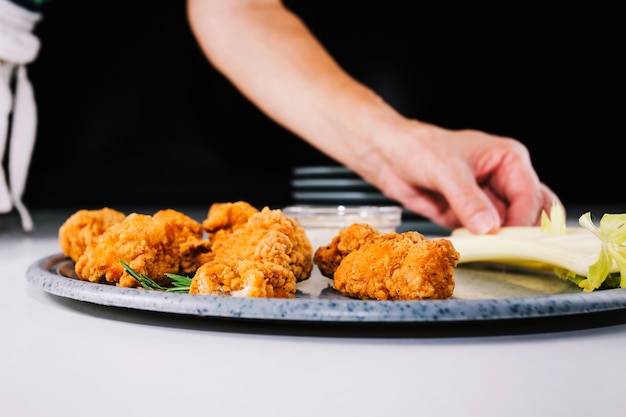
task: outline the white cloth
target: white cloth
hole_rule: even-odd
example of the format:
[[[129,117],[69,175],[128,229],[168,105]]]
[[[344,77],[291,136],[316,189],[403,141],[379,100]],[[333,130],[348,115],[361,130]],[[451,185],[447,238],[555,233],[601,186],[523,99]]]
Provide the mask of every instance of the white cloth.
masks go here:
[[[0,213],[6,213],[15,208],[20,215],[23,229],[29,231],[33,229],[32,219],[22,199],[35,140],[37,123],[37,111],[32,87],[26,73],[26,65],[34,60],[39,52],[40,44],[39,40],[33,33],[34,26],[41,18],[40,14],[22,8],[6,0],[0,0],[0,162],[7,155],[8,176],[0,165]]]

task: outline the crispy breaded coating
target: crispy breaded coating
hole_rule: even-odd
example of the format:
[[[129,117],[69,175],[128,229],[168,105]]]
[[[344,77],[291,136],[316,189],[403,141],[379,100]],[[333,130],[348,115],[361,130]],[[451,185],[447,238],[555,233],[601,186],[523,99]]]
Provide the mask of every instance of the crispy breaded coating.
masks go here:
[[[203,221],[202,226],[208,233],[211,241],[219,246],[221,241],[225,240],[232,232],[245,225],[251,216],[259,212],[259,210],[245,201],[239,201],[235,202],[231,202],[213,203],[209,209],[206,219]]]
[[[58,235],[59,239],[59,244],[64,255],[76,262],[83,253],[87,247],[95,238],[103,233],[106,229],[115,224],[120,223],[125,219],[126,214],[110,208],[106,207],[105,208],[94,210],[83,209],[76,212],[66,219],[59,229]]]
[[[357,249],[371,239],[382,234],[378,230],[367,224],[353,224],[339,231],[327,246],[320,247],[315,251],[314,258],[314,262],[318,267],[323,276],[333,278],[334,273],[344,257],[351,252]]]
[[[454,269],[459,259],[459,254],[450,241],[444,238],[427,239],[418,232],[405,232],[384,234],[369,240],[364,244],[344,257],[334,273],[334,289],[353,297],[361,299],[392,300],[446,299],[452,296],[455,286]]]
[[[131,212],[121,223],[113,225],[93,240],[76,263],[75,271],[81,279],[93,282],[106,282],[125,287],[136,287],[139,283],[126,272],[120,260],[126,261],[138,274],[145,274],[161,285],[167,285],[172,281],[164,275],[168,273],[181,273],[188,269],[195,269],[194,265],[199,265],[201,261],[192,257],[210,252],[210,242],[202,239],[203,231],[199,222],[173,210],[162,210],[153,216]]]
[[[272,210],[265,206],[261,211],[251,215],[247,221],[223,237],[219,244],[215,243],[213,249],[214,258],[200,267],[192,279],[190,294],[204,294],[261,297],[290,298],[295,297],[297,282],[309,278],[312,270],[312,248],[303,228],[299,226],[295,220],[285,216],[280,209]]]
[[[163,220],[167,222],[176,229],[174,247],[171,249],[178,252],[180,259],[180,265],[178,273],[185,274],[195,273],[199,266],[207,262],[213,258],[212,250],[212,243],[209,239],[204,239],[204,230],[199,222],[180,212],[172,209],[164,209],[156,212],[153,217],[158,220]]]

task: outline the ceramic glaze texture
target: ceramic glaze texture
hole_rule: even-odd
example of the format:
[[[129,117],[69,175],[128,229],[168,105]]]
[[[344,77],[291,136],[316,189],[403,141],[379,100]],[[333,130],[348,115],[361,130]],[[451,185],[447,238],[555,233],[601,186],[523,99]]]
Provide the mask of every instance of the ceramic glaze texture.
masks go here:
[[[409,323],[458,322],[548,317],[614,310],[626,307],[626,289],[603,290],[584,294],[575,286],[556,277],[543,274],[531,274],[520,271],[475,269],[461,267],[456,270],[457,289],[452,299],[445,300],[397,301],[366,301],[347,298],[332,289],[330,280],[323,277],[316,270],[310,279],[300,284],[295,299],[269,299],[195,295],[125,288],[76,280],[59,274],[57,269],[62,257],[56,255],[36,261],[28,268],[26,277],[29,282],[49,293],[66,298],[103,305],[151,311],[209,317],[222,317],[246,320],[303,321],[349,323]]]

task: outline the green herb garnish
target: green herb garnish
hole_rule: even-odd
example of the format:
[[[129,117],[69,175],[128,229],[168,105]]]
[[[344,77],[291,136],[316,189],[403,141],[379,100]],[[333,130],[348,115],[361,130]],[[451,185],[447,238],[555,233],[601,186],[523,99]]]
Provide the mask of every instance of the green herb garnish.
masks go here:
[[[168,292],[188,293],[190,289],[192,278],[186,276],[170,273],[166,273],[165,275],[172,280],[171,287],[165,287],[160,285],[146,275],[137,273],[133,268],[124,261],[120,259],[120,262],[127,272],[140,283],[143,288],[147,290],[156,290]]]

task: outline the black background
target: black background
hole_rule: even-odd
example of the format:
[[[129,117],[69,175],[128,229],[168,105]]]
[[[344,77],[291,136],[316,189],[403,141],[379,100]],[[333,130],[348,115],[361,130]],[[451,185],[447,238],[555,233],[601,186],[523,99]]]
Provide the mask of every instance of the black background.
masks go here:
[[[214,201],[248,200],[256,205],[282,206],[290,203],[289,177],[293,166],[331,163],[329,159],[264,116],[244,98],[204,58],[189,29],[183,1],[134,2],[130,1],[89,2],[52,0],[43,7],[43,19],[35,29],[43,44],[37,60],[28,67],[39,109],[38,137],[24,198],[29,207],[62,205],[80,208],[136,204],[168,207],[184,204],[208,205]],[[299,14],[344,68],[370,86],[405,115],[451,128],[474,128],[519,139],[528,146],[539,175],[568,204],[619,204],[623,201],[622,108],[619,26],[612,21],[620,13],[609,9],[540,9],[508,5],[482,9],[443,2],[294,0],[285,3]]]

